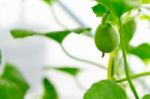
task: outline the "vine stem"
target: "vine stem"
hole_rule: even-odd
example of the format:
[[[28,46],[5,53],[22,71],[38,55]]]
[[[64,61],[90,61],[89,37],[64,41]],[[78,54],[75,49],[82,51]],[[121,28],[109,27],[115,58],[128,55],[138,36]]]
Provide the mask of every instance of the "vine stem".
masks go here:
[[[65,54],[71,58],[77,60],[81,62],[87,63],[93,65],[97,67],[99,67],[105,70],[106,70],[108,69],[104,66],[94,62],[88,60],[82,59],[81,59],[70,54],[61,43],[61,47]]]
[[[112,80],[113,70],[114,70],[113,67],[113,63],[114,53],[113,52],[109,54],[109,58],[108,67],[108,71],[107,78],[110,80]]]
[[[150,74],[150,72],[142,72],[144,73],[140,73],[135,75],[130,76],[131,79],[134,79],[145,76],[149,76]],[[126,81],[128,79],[126,78],[122,78],[122,79],[115,81],[119,83]]]
[[[66,26],[61,22],[60,21],[56,14],[54,10],[53,5],[51,5],[50,8],[52,15],[54,19],[57,23],[57,24],[66,29],[68,29],[67,26]]]
[[[122,23],[120,18],[119,20],[119,26],[120,38],[121,46],[123,57],[125,67],[124,67],[127,80],[129,84],[130,88],[132,91],[136,99],[140,99],[139,98],[138,94],[135,88],[133,83],[132,82],[131,77],[130,79],[129,69],[126,56],[126,50],[125,45],[124,32],[122,28]]]
[[[85,88],[78,78],[79,77],[75,77],[74,79],[76,83],[76,84],[81,90],[86,91],[87,88]]]

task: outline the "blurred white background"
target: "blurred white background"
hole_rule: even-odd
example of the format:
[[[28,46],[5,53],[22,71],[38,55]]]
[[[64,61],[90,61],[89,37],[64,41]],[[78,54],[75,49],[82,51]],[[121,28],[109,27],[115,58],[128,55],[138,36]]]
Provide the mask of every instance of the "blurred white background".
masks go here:
[[[64,29],[58,25],[55,21],[51,13],[49,6],[40,0],[0,0],[0,47],[2,51],[3,59],[3,64],[9,62],[15,64],[22,72],[29,83],[31,87],[25,99],[40,99],[39,96],[42,91],[42,85],[41,85],[43,77],[47,77],[51,79],[54,83],[59,93],[61,99],[82,99],[84,91],[79,88],[76,84],[73,78],[67,75],[53,71],[46,71],[42,70],[42,66],[73,66],[80,67],[83,71],[78,78],[83,85],[87,88],[94,82],[106,78],[106,71],[98,68],[91,65],[82,63],[69,58],[69,57],[64,54],[60,47],[60,45],[53,41],[46,38],[40,37],[31,37],[24,39],[14,39],[10,34],[9,30],[16,28],[23,28],[41,32],[46,32],[55,30],[59,30]],[[72,34],[66,38],[63,44],[68,51],[74,55],[78,57],[100,63],[107,66],[108,55],[102,59],[101,54],[95,47],[94,43],[92,39],[81,35]],[[92,12],[91,8],[95,3],[91,0],[59,0],[64,4],[87,26],[92,27],[93,31],[95,30],[100,21]],[[136,34],[134,38],[131,43],[136,46],[144,42],[150,42],[150,24],[146,21],[141,21],[137,20],[137,29]],[[60,5],[55,3],[53,6],[60,21],[65,24],[69,28],[75,28],[80,26],[60,7]],[[135,57],[130,57],[130,61],[131,67],[134,71],[136,73],[140,72],[145,71],[145,67],[142,61]],[[141,95],[144,93],[143,89],[142,91],[138,90]],[[146,71],[150,70],[150,66],[147,66]]]

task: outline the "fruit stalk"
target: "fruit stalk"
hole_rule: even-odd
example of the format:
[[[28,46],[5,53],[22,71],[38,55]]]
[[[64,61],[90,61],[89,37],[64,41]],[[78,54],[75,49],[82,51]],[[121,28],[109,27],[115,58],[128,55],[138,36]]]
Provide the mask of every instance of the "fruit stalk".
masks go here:
[[[108,69],[108,75],[107,76],[109,80],[112,80],[113,70],[113,65],[114,53],[112,51],[109,56]]]

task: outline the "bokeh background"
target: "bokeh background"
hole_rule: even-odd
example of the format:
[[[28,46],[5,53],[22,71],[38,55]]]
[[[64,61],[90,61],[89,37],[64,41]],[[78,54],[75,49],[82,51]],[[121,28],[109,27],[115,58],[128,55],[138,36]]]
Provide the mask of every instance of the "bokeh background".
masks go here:
[[[42,85],[41,83],[44,76],[52,80],[56,87],[59,93],[61,99],[82,99],[83,94],[86,90],[81,90],[77,84],[74,78],[68,75],[58,72],[50,70],[43,70],[42,68],[45,66],[72,66],[81,68],[82,72],[78,75],[78,79],[82,85],[86,88],[90,87],[91,84],[101,79],[105,79],[107,75],[105,70],[99,68],[85,63],[79,62],[68,57],[62,50],[59,44],[53,41],[43,37],[31,37],[23,39],[14,39],[10,34],[10,30],[16,28],[21,28],[28,29],[41,32],[45,32],[57,30],[61,30],[64,28],[59,25],[55,21],[50,8],[47,4],[40,0],[0,0],[0,47],[2,51],[2,66],[7,62],[11,63],[16,65],[21,72],[22,72],[29,83],[31,87],[26,96],[25,99],[40,99],[39,97],[42,91]],[[92,33],[94,36],[94,32],[98,24],[100,23],[101,19],[97,18],[92,11],[91,8],[95,3],[93,0],[59,0],[59,2],[53,4],[53,8],[58,18],[63,24],[69,28],[76,28],[82,26],[87,26],[92,28]],[[102,65],[107,66],[108,56],[107,54],[102,60],[101,54],[95,47],[93,39],[83,35],[71,34],[65,40],[63,44],[68,51],[75,56],[85,59],[90,60],[97,63],[101,63]],[[137,23],[137,27],[136,34],[132,40],[131,43],[136,46],[144,42],[150,42],[150,22],[136,19]],[[150,70],[150,64],[145,65],[140,59],[134,56],[130,56],[129,61],[131,68],[135,73],[137,73]],[[146,87],[140,86],[140,82],[141,81],[137,82],[139,94],[143,95],[145,93],[150,92],[150,86],[149,82],[150,80],[148,76],[147,79],[148,80],[140,79],[146,83]],[[74,16],[79,21],[77,21],[66,12],[62,7],[63,4]],[[1,67],[1,71],[4,69]]]

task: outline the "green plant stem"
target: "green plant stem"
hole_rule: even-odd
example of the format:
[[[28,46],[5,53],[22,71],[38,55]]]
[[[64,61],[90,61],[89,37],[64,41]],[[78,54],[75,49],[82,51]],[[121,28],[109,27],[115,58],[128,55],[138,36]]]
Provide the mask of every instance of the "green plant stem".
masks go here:
[[[68,27],[66,26],[61,22],[60,21],[56,14],[54,10],[53,5],[51,5],[50,8],[52,15],[54,19],[57,23],[57,24],[66,29],[68,29]]]
[[[110,80],[112,80],[113,70],[114,70],[113,65],[114,53],[113,52],[109,54],[109,58],[108,67],[108,73],[107,78]]]
[[[149,76],[150,74],[150,72],[143,72],[145,73],[141,73],[134,75],[130,76],[131,79],[134,79],[145,76]],[[128,79],[126,78],[122,78],[122,79],[115,81],[119,83],[126,81]]]
[[[87,88],[83,86],[83,85],[77,77],[74,78],[76,84],[81,90],[86,91]]]
[[[136,99],[140,99],[139,98],[138,94],[134,86],[134,84],[133,84],[131,79],[130,76],[129,71],[130,73],[129,69],[126,56],[126,50],[125,45],[124,32],[122,28],[122,23],[120,18],[119,23],[119,27],[120,37],[121,41],[120,39],[121,45],[121,46],[123,57],[125,67],[123,68],[125,68],[125,72],[127,80],[129,84],[130,88],[132,91]]]
[[[87,60],[81,59],[72,55],[66,50],[62,44],[61,43],[61,47],[65,54],[71,58],[77,60],[81,62],[87,63],[93,65],[97,67],[99,67],[105,70],[106,70],[108,69],[104,66],[94,62]]]

